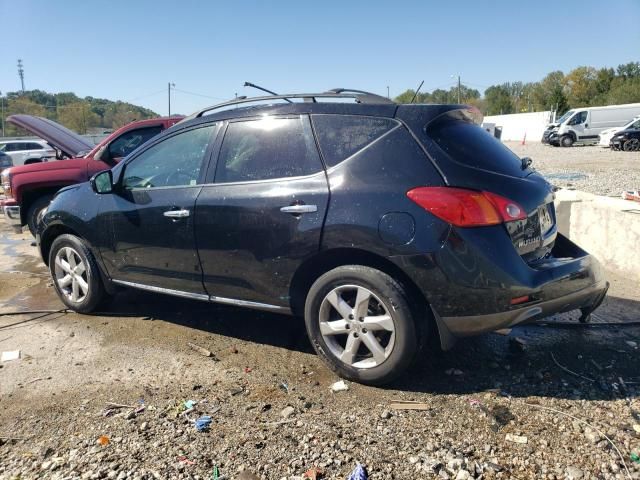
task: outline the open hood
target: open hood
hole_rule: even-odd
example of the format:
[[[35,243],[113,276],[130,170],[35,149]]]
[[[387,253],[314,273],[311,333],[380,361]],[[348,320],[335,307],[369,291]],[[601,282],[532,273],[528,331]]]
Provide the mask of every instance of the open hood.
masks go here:
[[[43,139],[53,146],[61,151],[65,155],[71,158],[77,157],[82,152],[89,152],[94,146],[78,134],[57,123],[45,118],[22,114],[17,114],[8,117],[7,121],[26,130]]]

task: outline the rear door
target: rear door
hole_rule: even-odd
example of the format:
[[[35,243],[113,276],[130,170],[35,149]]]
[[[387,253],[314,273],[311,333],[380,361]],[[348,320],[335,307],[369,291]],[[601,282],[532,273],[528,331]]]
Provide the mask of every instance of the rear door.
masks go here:
[[[196,238],[203,271],[204,284],[208,293],[221,301],[231,303],[250,302],[285,308],[289,306],[289,287],[291,279],[298,266],[318,251],[329,193],[326,177],[313,136],[308,116],[304,115],[234,121],[228,124],[219,151],[215,173],[212,172],[197,201],[196,212]]]
[[[118,282],[136,286],[149,286],[200,295],[204,294],[200,266],[195,244],[194,217],[195,201],[201,189],[217,125],[206,125],[176,133],[142,151],[124,165],[118,186],[113,194],[101,196],[101,217],[110,230],[108,245],[100,251],[110,276]]]

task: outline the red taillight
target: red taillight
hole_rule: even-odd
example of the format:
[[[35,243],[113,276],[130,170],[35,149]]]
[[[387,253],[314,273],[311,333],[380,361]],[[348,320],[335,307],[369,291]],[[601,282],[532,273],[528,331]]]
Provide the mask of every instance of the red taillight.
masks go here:
[[[526,219],[526,211],[515,202],[493,193],[446,187],[419,187],[406,192],[409,198],[423,208],[439,218],[454,225],[462,227],[487,226],[494,225],[509,221]]]

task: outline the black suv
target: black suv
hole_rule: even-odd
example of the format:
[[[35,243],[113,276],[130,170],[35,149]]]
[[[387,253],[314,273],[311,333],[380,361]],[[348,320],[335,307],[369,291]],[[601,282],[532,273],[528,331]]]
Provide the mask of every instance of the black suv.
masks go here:
[[[70,186],[59,192],[43,217],[37,240],[61,300],[74,311],[89,312],[118,285],[183,297],[304,316],[309,337],[317,353],[342,377],[372,384],[387,382],[405,370],[428,335],[437,335],[445,349],[455,337],[477,334],[579,308],[585,317],[601,303],[607,289],[596,260],[557,232],[552,188],[530,165],[530,159],[521,159],[477,126],[481,116],[475,108],[457,105],[400,105],[370,93],[339,89],[320,94],[299,94],[237,99],[198,112],[137,149],[112,170],[96,174],[89,183]]]

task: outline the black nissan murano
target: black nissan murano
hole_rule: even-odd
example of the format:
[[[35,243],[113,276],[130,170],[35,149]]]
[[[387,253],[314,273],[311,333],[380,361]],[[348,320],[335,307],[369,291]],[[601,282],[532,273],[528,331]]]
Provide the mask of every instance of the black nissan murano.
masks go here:
[[[70,186],[58,192],[39,224],[38,244],[62,302],[72,310],[89,313],[121,286],[201,300],[303,316],[309,337],[318,355],[339,375],[365,384],[387,383],[405,370],[429,336],[437,338],[445,349],[457,338],[528,322],[558,312],[580,309],[584,320],[604,299],[608,286],[595,259],[557,231],[552,186],[531,167],[531,160],[518,157],[479,127],[480,111],[463,105],[396,104],[380,96],[355,90],[337,89],[324,93],[242,98],[199,111],[137,149],[111,170],[97,174],[88,183]]]

